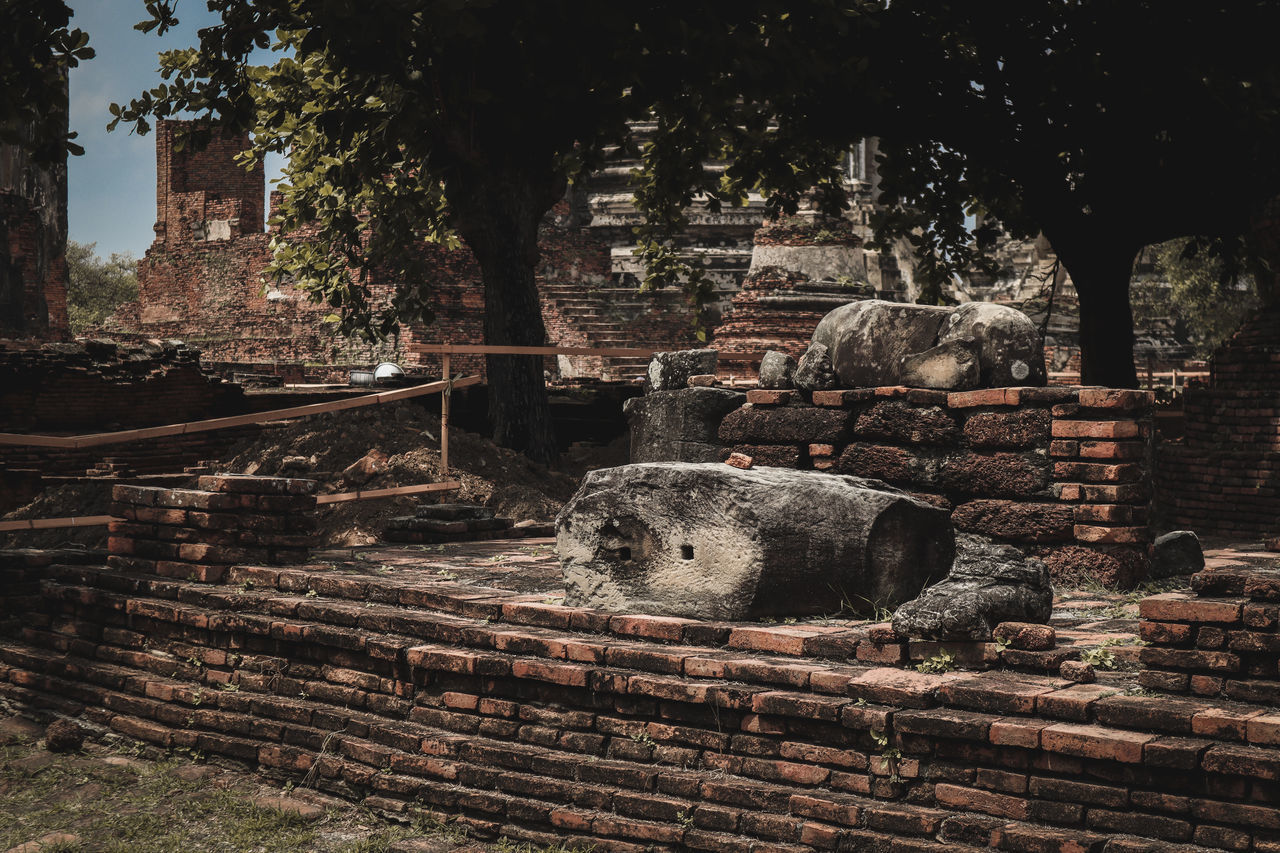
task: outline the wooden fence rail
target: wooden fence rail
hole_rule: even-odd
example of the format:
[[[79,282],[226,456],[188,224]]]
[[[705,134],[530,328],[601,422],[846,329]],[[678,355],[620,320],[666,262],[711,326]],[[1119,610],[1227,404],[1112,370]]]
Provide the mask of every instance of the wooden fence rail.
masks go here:
[[[114,432],[73,436],[58,436],[0,433],[0,445],[38,446],[69,449],[76,449],[111,444],[145,440],[173,435],[215,430],[276,420],[282,420],[393,402],[434,393],[444,393],[452,389],[473,385],[482,381],[479,376],[466,376],[450,381],[442,380],[422,385],[371,394],[335,401],[198,421]]]
[[[610,357],[651,357],[662,350],[639,347],[613,347],[603,348],[560,346],[499,346],[441,343],[423,343],[409,345],[410,352],[422,354],[488,354],[511,355],[568,355]],[[724,361],[747,362],[761,361],[765,353],[761,351],[740,353],[730,352],[719,352],[719,359]]]

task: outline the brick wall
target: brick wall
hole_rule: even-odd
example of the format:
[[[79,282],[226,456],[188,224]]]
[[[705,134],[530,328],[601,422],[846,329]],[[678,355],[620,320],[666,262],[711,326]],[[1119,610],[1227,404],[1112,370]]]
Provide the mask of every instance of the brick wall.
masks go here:
[[[895,387],[813,393],[813,405],[789,391],[751,391],[747,406],[728,415],[721,426],[720,439],[760,464],[873,477],[905,489],[951,512],[956,528],[1000,538],[1042,558],[1058,581],[1076,581],[1088,576],[1110,585],[1129,586],[1145,577],[1150,487],[1151,395],[1147,392],[1084,388],[1012,388],[953,393]]]
[[[65,160],[52,166],[38,166],[17,145],[0,145],[0,337],[58,341],[68,337],[66,245],[67,235],[67,189]]]
[[[1231,566],[1205,570],[1192,576],[1193,593],[1171,593],[1149,597],[1141,602],[1141,637],[1150,644],[1140,652],[1145,669],[1139,676],[1144,687],[1165,692],[1224,698],[1274,707],[1280,700],[1280,603],[1280,576],[1275,571],[1255,567]],[[1241,714],[1253,720],[1247,729],[1250,742],[1279,743],[1271,715],[1260,712]]]
[[[1126,683],[1074,684],[1052,675],[952,672],[929,674],[869,663],[857,652],[871,641],[843,627],[730,624],[606,613],[545,603],[537,596],[464,585],[426,572],[412,577],[319,567],[232,566],[221,585],[6,552],[0,570],[24,583],[24,599],[36,601],[0,644],[0,696],[23,707],[65,714],[128,737],[242,761],[402,817],[448,817],[474,835],[636,853],[654,849],[803,853],[816,850],[943,851],[974,848],[1141,853],[1188,842],[1215,849],[1266,851],[1280,843],[1275,715],[1212,698],[1131,695]]]
[[[316,542],[315,480],[219,474],[199,477],[196,490],[117,485],[112,491],[111,513],[119,519],[109,525],[109,565],[118,570],[211,583],[221,581],[231,564],[250,562],[275,565],[303,562]]]
[[[61,433],[98,432],[180,422],[210,417],[212,412],[232,414],[242,410],[242,389],[201,372],[198,351],[180,345],[123,347],[110,342],[90,341],[81,343],[57,343],[34,347],[0,344],[0,432]]]
[[[263,175],[260,167],[249,172],[234,163],[234,154],[248,145],[246,137],[218,137],[202,152],[173,151],[174,138],[184,123],[165,121],[157,128],[157,238],[139,264],[139,300],[121,307],[103,328],[106,334],[123,339],[178,338],[199,346],[211,362],[269,364],[271,373],[314,375],[319,367],[336,364],[369,365],[384,361],[437,368],[438,357],[416,355],[411,348],[415,342],[479,343],[483,341],[483,288],[478,265],[467,248],[451,251],[433,244],[419,246],[431,269],[425,286],[433,295],[433,323],[404,325],[399,337],[378,345],[332,336],[322,319],[333,310],[290,286],[264,286],[261,274],[269,260],[269,234],[262,232]],[[549,342],[574,345],[686,347],[694,340],[688,309],[678,294],[638,295],[631,290],[609,287],[611,274],[610,241],[579,225],[563,201],[548,216],[540,231],[541,261],[536,273]],[[549,371],[635,373],[635,364],[548,360]],[[457,373],[484,373],[483,356],[454,356],[451,365]],[[373,304],[386,304],[394,284],[374,274],[369,286]]]
[[[1157,508],[1168,526],[1189,528],[1204,534],[1253,537],[1274,536],[1280,531],[1280,309],[1264,310],[1245,324],[1211,359],[1211,388],[1189,388],[1184,395],[1184,438],[1162,442],[1157,453]]]

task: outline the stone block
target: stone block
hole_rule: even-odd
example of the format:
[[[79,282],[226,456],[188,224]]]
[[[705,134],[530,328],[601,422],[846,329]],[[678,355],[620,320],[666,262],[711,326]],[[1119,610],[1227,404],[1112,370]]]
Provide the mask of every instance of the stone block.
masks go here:
[[[697,349],[668,352],[660,352],[655,354],[648,367],[646,377],[646,391],[667,391],[683,389],[687,387],[690,376],[698,375],[715,374],[718,362],[718,352],[711,349]]]
[[[723,445],[718,436],[720,424],[728,414],[743,405],[746,396],[738,392],[711,387],[693,387],[671,391],[658,391],[629,399],[624,406],[631,433],[631,459],[632,463],[671,461],[696,462],[720,461]]]
[[[1074,518],[1073,508],[1059,503],[1032,502],[992,499],[979,499],[957,505],[951,518],[957,529],[1011,541],[1039,543],[1062,542],[1070,540],[1073,534]]]
[[[1010,412],[980,412],[972,415],[964,422],[964,437],[972,448],[1012,449],[1016,450],[1042,447],[1049,442],[1051,418],[1045,409],[1026,408]]]
[[[959,428],[954,419],[942,408],[935,406],[915,406],[900,400],[891,400],[874,404],[869,410],[857,416],[852,429],[853,435],[860,438],[878,438],[912,444],[953,444],[958,437]]]
[[[848,438],[852,413],[843,410],[808,406],[779,408],[749,406],[738,409],[725,416],[719,428],[719,439],[728,444],[754,443],[759,444],[787,444],[806,445],[810,443],[844,443]]]

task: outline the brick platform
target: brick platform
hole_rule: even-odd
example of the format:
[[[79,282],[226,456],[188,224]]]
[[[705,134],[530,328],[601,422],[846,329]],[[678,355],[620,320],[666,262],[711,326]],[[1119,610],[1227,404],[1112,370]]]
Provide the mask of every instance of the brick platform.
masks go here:
[[[794,624],[734,624],[602,613],[556,603],[554,562],[546,540],[516,550],[501,544],[326,552],[321,563],[296,567],[232,566],[220,585],[50,559],[40,571],[39,600],[0,644],[0,698],[64,714],[155,744],[239,759],[392,813],[452,815],[479,836],[595,846],[606,851],[679,850],[780,851],[964,849],[1128,851],[1187,849],[1273,850],[1280,842],[1276,752],[1265,710],[1223,698],[1143,696],[1125,674],[1103,673],[1100,684],[1074,684],[1051,675],[1007,672],[921,672],[859,659],[876,626],[831,619]],[[28,554],[4,557],[4,565],[34,566]],[[1058,618],[1060,645],[1078,625]],[[1108,605],[1075,598],[1062,611]]]
[[[123,519],[109,525],[109,565],[116,569],[205,582],[221,581],[230,565],[247,562],[261,562],[276,565],[303,562],[316,542],[316,481],[226,474],[200,476],[197,490],[118,485],[113,488],[111,514]]]
[[[1141,636],[1151,645],[1140,653],[1145,668],[1138,678],[1145,687],[1161,691],[1219,697],[1273,706],[1280,701],[1280,571],[1272,561],[1257,561],[1261,564],[1238,564],[1210,567],[1192,577],[1193,593],[1170,593],[1145,599],[1141,605]],[[1261,743],[1280,743],[1280,738],[1268,739],[1270,735],[1257,735]],[[1271,717],[1264,717],[1259,725],[1268,725]]]
[[[1129,586],[1145,577],[1151,468],[1151,396],[1148,392],[1085,388],[1010,388],[954,393],[897,387],[814,392],[811,405],[793,391],[751,391],[749,405],[730,414],[721,425],[720,439],[761,465],[820,470],[875,478],[903,488],[951,511],[955,528],[1007,540],[1044,559],[1057,582],[1091,577],[1109,585]]]

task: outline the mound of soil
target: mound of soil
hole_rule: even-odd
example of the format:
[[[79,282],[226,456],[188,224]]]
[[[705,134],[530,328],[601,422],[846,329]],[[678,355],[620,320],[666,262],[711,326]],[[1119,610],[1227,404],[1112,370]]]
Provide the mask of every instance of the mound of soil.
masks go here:
[[[438,417],[409,402],[350,410],[268,425],[257,437],[234,445],[216,467],[221,472],[310,478],[319,481],[319,494],[379,489],[442,481]],[[320,508],[322,544],[329,546],[369,544],[376,541],[388,518],[412,513],[422,502],[462,502],[482,504],[513,520],[551,521],[576,489],[584,469],[626,463],[625,440],[603,448],[574,448],[562,462],[562,470],[551,470],[478,435],[451,427],[449,435],[449,477],[462,483],[458,491],[331,504]],[[47,491],[33,502],[6,515],[6,519],[37,518],[105,514],[110,500],[110,480],[71,484]],[[7,547],[54,547],[74,543],[96,546],[105,545],[105,527],[14,533],[2,543]],[[185,486],[194,486],[194,476]]]

